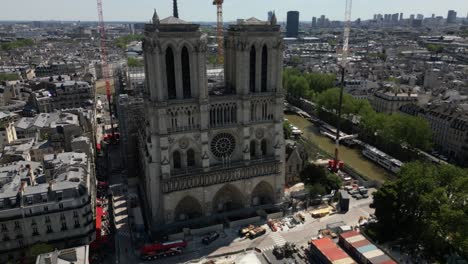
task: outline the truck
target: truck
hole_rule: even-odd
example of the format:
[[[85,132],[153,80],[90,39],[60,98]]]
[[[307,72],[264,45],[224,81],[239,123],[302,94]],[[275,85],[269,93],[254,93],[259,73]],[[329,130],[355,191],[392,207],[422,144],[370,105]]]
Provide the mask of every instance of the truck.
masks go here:
[[[164,257],[173,256],[181,254],[183,249],[187,247],[187,242],[183,240],[176,241],[160,243],[147,244],[143,246],[140,250],[140,258],[144,260],[153,260],[158,259]]]
[[[239,234],[241,237],[245,237],[251,230],[255,229],[255,226],[254,225],[251,225],[247,226],[239,230]]]
[[[251,239],[253,239],[266,233],[266,229],[262,227],[257,227],[253,229],[248,232],[247,236]]]

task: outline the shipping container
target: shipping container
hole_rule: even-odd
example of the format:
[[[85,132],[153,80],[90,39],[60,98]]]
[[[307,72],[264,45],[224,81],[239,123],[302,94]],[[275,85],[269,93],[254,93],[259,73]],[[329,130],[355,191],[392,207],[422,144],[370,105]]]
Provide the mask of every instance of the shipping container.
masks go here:
[[[357,231],[352,231],[340,234],[339,239],[339,243],[345,250],[348,253],[357,260],[359,264],[396,264],[396,262],[394,261],[384,252],[378,248]]]
[[[369,259],[372,264],[380,264],[385,263],[389,261],[393,261],[386,255],[382,255],[380,256],[379,256]]]
[[[317,240],[313,240],[310,244],[310,248],[312,263],[325,264],[356,264],[356,262],[345,252],[329,238],[328,237]]]

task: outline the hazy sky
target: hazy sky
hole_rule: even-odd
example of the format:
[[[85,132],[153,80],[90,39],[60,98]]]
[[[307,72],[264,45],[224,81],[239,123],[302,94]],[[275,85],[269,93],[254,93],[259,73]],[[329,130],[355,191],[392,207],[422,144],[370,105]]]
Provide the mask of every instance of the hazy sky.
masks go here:
[[[332,19],[342,20],[344,16],[344,6],[345,0],[225,0],[224,9],[224,20],[229,21],[238,18],[248,18],[254,16],[265,21],[268,10],[275,10],[279,21],[285,20],[287,10],[300,10],[300,21],[310,21],[312,17],[324,14]],[[0,0],[0,20],[70,20],[97,21],[96,0]],[[458,12],[458,17],[466,17],[468,10],[468,0],[353,0],[353,20],[359,17],[363,19],[371,18],[374,13],[395,13],[403,12],[405,17],[419,13],[429,16],[433,13],[446,17],[448,9],[453,9]],[[157,9],[161,19],[172,14],[172,0],[104,0],[104,19],[110,21],[147,21],[152,17],[153,7]],[[212,4],[212,0],[179,0],[179,15],[181,19],[192,21],[216,21],[216,9]]]

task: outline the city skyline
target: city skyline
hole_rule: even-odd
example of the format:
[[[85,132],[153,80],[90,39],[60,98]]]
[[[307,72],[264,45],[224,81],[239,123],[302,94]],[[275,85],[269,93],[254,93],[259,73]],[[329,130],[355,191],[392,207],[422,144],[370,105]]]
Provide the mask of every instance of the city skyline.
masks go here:
[[[224,4],[224,21],[232,21],[238,18],[256,17],[266,21],[268,11],[275,10],[279,21],[286,21],[286,11],[296,10],[300,12],[300,21],[311,21],[313,17],[325,15],[332,20],[343,20],[344,14],[344,1],[334,0],[325,1],[319,0],[291,0],[286,3],[280,0],[268,0],[268,5],[264,5],[267,0],[248,1],[244,0],[227,0]],[[25,0],[23,5],[19,5],[12,0],[2,4],[3,9],[7,11],[0,16],[0,21],[30,21],[34,20],[97,21],[96,0],[84,0],[71,3],[59,0],[49,0],[39,1]],[[371,19],[374,14],[403,13],[406,19],[411,14],[422,14],[426,17],[434,15],[446,17],[448,10],[454,10],[458,13],[458,17],[466,17],[468,10],[468,3],[457,0],[438,1],[434,0],[421,0],[413,1],[395,0],[391,2],[375,3],[378,1],[364,0],[354,0],[352,20],[359,18],[364,20]],[[104,16],[106,21],[126,21],[143,22],[150,19],[155,7],[162,18],[172,15],[172,1],[170,0],[156,2],[148,0],[140,0],[136,3],[122,0],[115,0],[111,2],[104,2]],[[201,21],[212,22],[216,20],[215,7],[207,0],[206,6],[200,4],[200,1],[179,0],[179,8],[180,18],[189,21]],[[249,12],[244,11],[245,5],[250,5]],[[24,8],[25,4],[29,8]]]

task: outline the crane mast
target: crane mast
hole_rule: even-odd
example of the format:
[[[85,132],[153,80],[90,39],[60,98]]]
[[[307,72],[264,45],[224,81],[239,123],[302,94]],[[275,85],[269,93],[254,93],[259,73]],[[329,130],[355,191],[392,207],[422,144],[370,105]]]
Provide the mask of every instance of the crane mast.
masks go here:
[[[218,48],[217,61],[220,66],[224,63],[224,49],[223,28],[223,14],[222,7],[224,0],[214,0],[212,4],[217,6],[217,42]]]
[[[352,0],[346,0],[345,7],[345,25],[343,35],[343,46],[340,65],[341,71],[341,85],[339,99],[338,115],[336,131],[335,151],[334,170],[338,170],[339,160],[339,148],[340,132],[342,109],[344,88],[345,84],[345,80],[346,68],[348,63],[349,45],[349,38],[351,27],[351,18],[352,4]]]
[[[112,138],[115,138],[114,132],[113,119],[111,97],[110,73],[110,72],[107,60],[106,36],[104,20],[103,15],[102,0],[97,0],[97,5],[99,21],[100,40],[101,48],[101,56],[102,70],[105,82],[106,93],[108,104],[109,109],[110,119]]]

